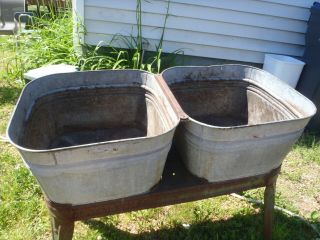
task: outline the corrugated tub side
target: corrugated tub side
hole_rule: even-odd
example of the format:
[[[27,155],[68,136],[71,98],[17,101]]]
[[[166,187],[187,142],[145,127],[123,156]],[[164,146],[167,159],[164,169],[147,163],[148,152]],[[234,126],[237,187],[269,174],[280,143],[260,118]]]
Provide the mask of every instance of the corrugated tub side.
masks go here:
[[[103,201],[142,193],[147,191],[160,180],[168,152],[171,146],[173,135],[179,119],[166,95],[153,75],[143,71],[127,70],[94,71],[60,74],[52,75],[34,80],[25,87],[15,109],[8,127],[7,133],[12,144],[17,147],[24,161],[36,178],[47,196],[51,201],[59,203],[82,204]],[[163,132],[149,136],[116,140],[50,149],[32,149],[25,147],[21,136],[33,105],[41,97],[55,92],[85,88],[118,88],[138,85],[146,91],[145,97],[146,105],[153,103],[156,113],[151,112],[146,114],[159,114]],[[154,128],[158,127],[151,124],[148,128]]]
[[[306,125],[310,119],[315,113],[316,109],[312,102],[284,83],[272,75],[264,71],[252,67],[240,65],[218,65],[220,66],[198,67],[177,67],[166,70],[162,73],[162,77],[170,87],[178,83],[182,84],[190,82],[213,81],[224,80],[228,86],[228,82],[240,81],[252,85],[247,87],[247,98],[258,96],[261,101],[269,104],[269,107],[275,108],[283,115],[283,119],[276,121],[268,121],[255,124],[248,124],[236,126],[223,127],[204,123],[193,118],[189,117],[188,121],[183,121],[178,128],[175,139],[175,143],[187,167],[193,174],[207,179],[212,182],[241,178],[265,173],[280,166],[287,153],[289,152],[292,146],[302,133]],[[247,111],[255,111],[254,106]],[[264,92],[268,92],[268,96],[264,96]],[[177,93],[172,88],[174,95]]]

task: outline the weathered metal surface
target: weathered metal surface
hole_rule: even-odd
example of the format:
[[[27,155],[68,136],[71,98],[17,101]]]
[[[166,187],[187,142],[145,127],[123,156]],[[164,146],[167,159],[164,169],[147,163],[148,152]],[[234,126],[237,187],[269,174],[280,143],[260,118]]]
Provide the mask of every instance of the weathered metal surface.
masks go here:
[[[184,166],[173,148],[169,155],[164,171],[163,177],[157,186],[154,187],[149,193],[113,200],[98,203],[84,204],[85,205],[58,204],[46,199],[47,206],[51,215],[58,225],[53,225],[53,232],[60,232],[60,236],[70,236],[68,237],[60,237],[59,240],[68,240],[72,238],[68,233],[70,233],[70,226],[73,226],[73,221],[86,220],[92,218],[138,210],[157,207],[202,199],[246,190],[275,184],[280,168],[271,171],[265,174],[234,180],[216,183],[210,183],[204,180],[191,175]],[[266,214],[272,214],[271,206],[274,200],[274,195],[268,193],[265,201],[267,208],[265,208],[265,231],[271,234],[272,219]],[[65,231],[61,234],[61,229]]]
[[[167,82],[184,111],[189,117],[189,121],[182,122],[178,127],[175,139],[176,145],[188,169],[194,174],[213,182],[222,181],[262,174],[280,166],[284,158],[303,131],[305,126],[316,111],[314,104],[296,91],[273,76],[264,71],[252,67],[239,65],[220,65],[207,67],[175,67],[164,71],[160,76]]]
[[[267,240],[271,240],[272,238],[272,234],[274,214],[275,197],[276,185],[276,179],[273,180],[275,181],[270,181],[267,185],[264,194],[264,210],[263,208],[264,214],[264,239]]]
[[[12,144],[18,148],[25,162],[37,179],[50,200],[61,203],[83,204],[119,198],[146,192],[160,180],[168,152],[171,146],[172,138],[179,119],[161,87],[153,75],[142,71],[126,70],[122,71],[102,71],[69,73],[52,75],[37,79],[27,85],[21,95],[8,128],[8,135]]]
[[[161,76],[161,75],[158,74],[154,76],[157,80],[159,84],[163,90],[167,97],[170,101],[177,115],[179,116],[181,122],[188,119],[188,115],[184,112],[180,105],[177,101],[172,92],[169,88],[168,86]]]
[[[58,218],[52,217],[51,221],[52,235],[52,239],[55,240],[67,240],[72,239],[74,230],[74,221],[66,220]]]

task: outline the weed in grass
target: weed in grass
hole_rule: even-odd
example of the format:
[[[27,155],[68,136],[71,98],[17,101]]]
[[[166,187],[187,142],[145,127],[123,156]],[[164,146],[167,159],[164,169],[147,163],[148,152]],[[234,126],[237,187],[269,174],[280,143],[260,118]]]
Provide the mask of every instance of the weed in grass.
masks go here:
[[[196,222],[201,221],[205,221],[209,219],[210,219],[211,213],[212,215],[212,210],[209,202],[203,201],[205,202],[196,202],[198,203],[193,209],[194,218]]]
[[[301,182],[302,178],[302,176],[303,172],[298,169],[297,170],[290,172],[283,172],[281,173],[282,175],[283,176],[289,180],[295,182]]]
[[[299,154],[299,156],[304,160],[302,161],[310,162],[314,162],[320,165],[320,137],[315,135],[309,134],[304,134],[295,145],[294,144],[293,151],[294,151]]]
[[[287,209],[288,210],[294,213],[298,213],[299,212],[297,208],[289,201],[287,201],[287,200],[280,191],[277,191],[275,197],[275,202],[276,206]],[[250,190],[245,192],[243,196],[262,201],[263,201],[264,197],[264,188],[260,188],[258,189]]]

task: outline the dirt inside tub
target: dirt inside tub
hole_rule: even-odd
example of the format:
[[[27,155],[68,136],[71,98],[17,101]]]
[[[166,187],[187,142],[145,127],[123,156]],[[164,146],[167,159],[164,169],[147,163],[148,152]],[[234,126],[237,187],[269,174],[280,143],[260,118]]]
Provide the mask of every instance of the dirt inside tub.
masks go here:
[[[183,110],[192,118],[205,124],[224,127],[233,126],[252,125],[289,119],[293,117],[292,112],[272,96],[262,89],[246,81],[226,80],[216,80],[212,81],[189,81],[178,83],[173,83],[170,87]]]
[[[38,149],[49,149],[100,142],[150,136],[154,136],[162,133],[168,129],[168,125],[163,107],[159,101],[149,92],[141,87],[124,87],[120,88],[84,88],[76,90],[67,90],[46,95],[38,99],[33,106],[25,124],[25,132],[19,141],[21,145],[29,148]]]

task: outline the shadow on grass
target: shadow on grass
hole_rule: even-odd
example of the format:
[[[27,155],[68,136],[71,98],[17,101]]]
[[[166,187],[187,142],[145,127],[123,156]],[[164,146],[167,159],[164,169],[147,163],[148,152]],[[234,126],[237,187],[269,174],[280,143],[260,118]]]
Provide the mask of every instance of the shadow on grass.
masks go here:
[[[295,147],[296,147],[313,148],[318,145],[319,145],[320,141],[320,135],[316,133],[311,132],[307,132],[303,134],[295,145]]]
[[[8,103],[13,104],[16,102],[19,96],[22,89],[22,88],[11,86],[0,86],[0,106]]]
[[[85,222],[89,227],[97,232],[104,239],[130,240],[133,239],[165,240],[169,239],[176,240],[182,239],[195,240],[214,240],[212,239],[220,240],[229,239],[227,240],[254,239],[263,239],[263,227],[262,214],[258,214],[236,215],[229,219],[215,221],[207,220],[191,224],[190,228],[184,228],[181,224],[177,224],[170,228],[165,227],[159,230],[143,232],[138,234],[133,234],[121,230],[112,224],[103,222],[103,219],[99,220],[98,219],[90,220]],[[310,227],[296,218],[289,217],[279,212],[276,212],[273,239],[277,239],[282,240],[287,239],[293,240],[316,239],[316,235]]]

